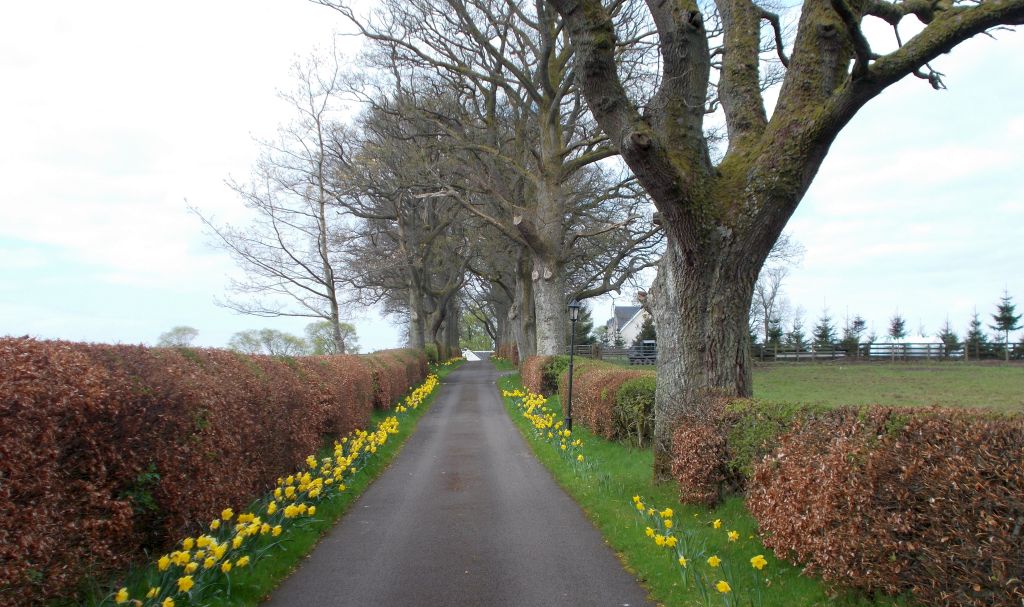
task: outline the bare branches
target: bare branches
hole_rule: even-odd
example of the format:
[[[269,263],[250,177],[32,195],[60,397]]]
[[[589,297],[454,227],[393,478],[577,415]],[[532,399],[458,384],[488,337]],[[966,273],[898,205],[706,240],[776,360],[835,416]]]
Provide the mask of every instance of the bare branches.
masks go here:
[[[766,10],[765,8],[758,7],[760,18],[769,22],[772,27],[774,35],[775,48],[779,59],[783,66],[789,67],[789,59],[785,53],[784,43],[779,15]]]
[[[873,58],[869,44],[860,27],[859,20],[844,0],[830,0],[833,8],[840,17],[853,44],[856,60],[852,69],[853,78],[863,78],[867,73],[869,61]]]

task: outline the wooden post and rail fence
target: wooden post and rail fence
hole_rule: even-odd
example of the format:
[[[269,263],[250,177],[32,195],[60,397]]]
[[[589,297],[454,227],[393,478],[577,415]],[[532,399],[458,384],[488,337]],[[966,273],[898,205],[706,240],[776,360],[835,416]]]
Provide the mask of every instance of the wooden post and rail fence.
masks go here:
[[[1004,344],[993,343],[974,345],[968,348],[962,345],[954,348],[941,343],[877,343],[861,344],[856,348],[850,350],[839,347],[816,347],[809,345],[799,348],[788,346],[773,347],[756,344],[752,347],[752,358],[762,362],[807,362],[840,360],[861,361],[916,361],[939,360],[973,361],[986,360],[1006,360]],[[629,348],[606,346],[599,344],[575,345],[575,355],[590,358],[640,365],[656,363],[656,350],[654,340]],[[1024,360],[1024,343],[1009,344],[1009,360]],[[564,353],[570,353],[567,345]]]

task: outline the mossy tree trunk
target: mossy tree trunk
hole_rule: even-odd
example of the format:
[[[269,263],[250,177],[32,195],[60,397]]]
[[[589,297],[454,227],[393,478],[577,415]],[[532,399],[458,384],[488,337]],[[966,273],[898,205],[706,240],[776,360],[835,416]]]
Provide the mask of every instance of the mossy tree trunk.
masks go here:
[[[805,0],[790,57],[783,50],[776,16],[748,0],[718,0],[715,4],[722,25],[722,48],[711,48],[701,11],[694,0],[671,0],[646,3],[660,39],[661,72],[657,87],[642,104],[624,88],[617,71],[618,48],[612,19],[600,0],[548,0],[564,18],[576,55],[576,68],[585,97],[598,122],[654,201],[663,219],[669,243],[651,297],[658,334],[658,365],[655,476],[664,480],[669,470],[671,426],[680,416],[708,404],[710,394],[746,396],[751,393],[747,326],[753,285],[767,255],[806,192],[836,136],[863,105],[901,78],[913,73],[939,87],[941,78],[926,65],[966,39],[997,26],[1024,23],[1024,0],[988,0],[975,4],[949,2],[891,3],[884,0]],[[866,15],[894,24],[911,15],[927,25],[889,55],[875,55],[860,26]],[[764,105],[759,67],[762,23],[775,29],[777,54],[787,71],[770,121]],[[719,164],[712,163],[703,127],[709,89],[716,94],[727,119],[728,149]]]

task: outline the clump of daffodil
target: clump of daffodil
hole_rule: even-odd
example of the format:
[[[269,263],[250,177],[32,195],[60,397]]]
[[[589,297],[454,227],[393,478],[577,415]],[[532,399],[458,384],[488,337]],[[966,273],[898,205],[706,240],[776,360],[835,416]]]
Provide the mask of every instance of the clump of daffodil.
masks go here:
[[[226,585],[237,570],[251,566],[261,558],[273,558],[273,547],[287,538],[289,530],[318,514],[318,504],[344,493],[351,477],[364,467],[400,428],[399,416],[391,416],[382,421],[372,430],[356,430],[335,442],[331,456],[321,458],[311,455],[306,458],[304,468],[277,480],[276,487],[249,510],[237,512],[232,508],[225,508],[207,525],[207,532],[181,539],[180,548],[157,558],[146,584],[136,589],[125,587],[111,593],[101,605],[126,604],[141,607],[175,607],[176,600],[191,604],[200,600],[209,589]],[[439,384],[437,376],[432,374],[405,398],[399,412],[416,409],[423,404]]]
[[[588,469],[590,465],[583,452],[583,439],[573,438],[573,432],[565,426],[564,422],[557,419],[556,413],[547,407],[547,398],[539,394],[516,389],[516,390],[502,390],[503,397],[512,399],[514,405],[521,415],[529,422],[536,437],[552,445],[563,458],[567,462],[577,469]]]

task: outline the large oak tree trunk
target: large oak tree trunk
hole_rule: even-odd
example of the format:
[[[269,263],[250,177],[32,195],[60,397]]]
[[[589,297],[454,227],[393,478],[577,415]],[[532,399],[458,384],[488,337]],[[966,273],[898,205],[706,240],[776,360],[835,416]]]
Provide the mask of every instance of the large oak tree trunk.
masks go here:
[[[537,352],[541,355],[556,355],[565,354],[566,324],[566,283],[563,269],[559,263],[534,256],[533,278],[537,323]]]
[[[422,303],[422,297],[417,290],[410,288],[408,292],[409,320],[408,334],[409,346],[416,349],[424,349],[426,344],[425,327],[425,321]]]
[[[529,259],[525,251],[520,256],[517,266],[515,298],[509,311],[509,320],[517,346],[520,363],[537,353],[536,330],[536,323],[533,286],[531,275],[531,267]]]
[[[698,258],[692,252],[688,257],[671,234],[651,294],[654,320],[658,334],[657,346],[658,364],[655,410],[656,418],[654,436],[655,462],[654,473],[656,480],[666,480],[670,477],[672,435],[682,415],[699,415],[724,397],[751,397],[751,364],[748,322],[748,313],[760,260],[749,257],[729,243],[721,243]]]

